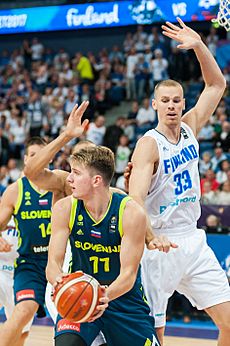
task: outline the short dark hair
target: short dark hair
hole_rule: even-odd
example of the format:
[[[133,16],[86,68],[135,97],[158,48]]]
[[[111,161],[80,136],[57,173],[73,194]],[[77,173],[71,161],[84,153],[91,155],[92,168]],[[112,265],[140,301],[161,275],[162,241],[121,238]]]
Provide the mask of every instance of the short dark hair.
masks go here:
[[[43,138],[36,136],[29,138],[26,143],[25,148],[25,152],[27,155],[28,151],[28,148],[33,145],[46,146],[48,144],[46,140]]]

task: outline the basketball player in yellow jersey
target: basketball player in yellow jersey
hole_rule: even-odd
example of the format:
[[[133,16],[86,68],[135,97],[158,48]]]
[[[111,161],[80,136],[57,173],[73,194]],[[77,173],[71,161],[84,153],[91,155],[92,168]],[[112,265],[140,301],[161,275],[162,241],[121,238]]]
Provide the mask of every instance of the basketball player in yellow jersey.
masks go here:
[[[178,249],[173,249],[168,254],[152,251],[146,249],[142,259],[142,274],[144,288],[155,320],[159,339],[162,345],[165,322],[165,316],[168,299],[176,290],[185,295],[194,306],[207,312],[220,330],[218,346],[230,346],[230,290],[227,279],[214,254],[207,244],[205,232],[197,228],[197,221],[200,215],[200,185],[198,167],[198,144],[196,136],[211,116],[223,95],[226,85],[225,80],[216,62],[199,35],[185,24],[178,18],[179,26],[167,22],[163,27],[163,34],[179,42],[178,48],[185,49],[193,49],[200,64],[205,86],[195,106],[182,116],[185,103],[182,86],[178,82],[171,80],[167,80],[156,85],[152,106],[158,113],[159,122],[156,128],[149,131],[138,141],[132,159],[133,167],[130,179],[129,190],[130,195],[143,206],[145,206],[155,233],[166,236],[178,245]],[[155,241],[150,233],[148,238],[149,242],[149,248],[155,246]]]

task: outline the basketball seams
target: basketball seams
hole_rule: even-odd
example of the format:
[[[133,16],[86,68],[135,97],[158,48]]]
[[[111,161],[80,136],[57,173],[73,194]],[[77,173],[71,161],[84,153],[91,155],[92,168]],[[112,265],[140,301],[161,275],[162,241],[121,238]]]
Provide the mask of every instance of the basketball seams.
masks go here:
[[[87,285],[81,293],[81,294],[77,299],[74,304],[75,305],[76,303],[80,298],[90,284],[91,284],[93,291],[93,297],[91,305],[89,310],[85,316],[81,320],[77,321],[75,321],[79,323],[86,322],[87,320],[95,310],[98,299],[98,281],[91,277],[88,277],[88,275],[83,275],[81,276],[73,279],[64,284],[58,291],[54,301],[56,308],[58,305],[58,303],[61,296],[68,288],[77,283],[81,282],[85,282],[88,284]]]
[[[90,317],[94,311],[96,307],[98,299],[98,282],[93,278],[89,278],[91,279],[89,283],[87,284],[91,284],[93,289],[93,298],[92,303],[88,312],[85,316],[85,317],[78,321],[79,323],[86,322]]]

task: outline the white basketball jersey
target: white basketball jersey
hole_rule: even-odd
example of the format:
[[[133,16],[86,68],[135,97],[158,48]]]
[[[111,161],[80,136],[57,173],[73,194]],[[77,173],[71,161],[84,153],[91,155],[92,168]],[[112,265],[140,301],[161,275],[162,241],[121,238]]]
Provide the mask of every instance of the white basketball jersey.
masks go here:
[[[154,129],[146,132],[144,136],[149,136],[154,138],[157,143],[159,154],[159,165],[156,172],[153,176],[147,197],[145,203],[152,226],[154,230],[161,229],[175,229],[181,232],[190,225],[195,224],[200,216],[200,183],[198,167],[198,154],[199,148],[198,143],[190,127],[182,122],[181,127],[180,141],[176,144],[173,144],[168,141],[165,136]]]
[[[2,236],[8,243],[13,245],[11,251],[9,252],[0,252],[0,270],[6,272],[12,273],[13,275],[14,267],[14,262],[15,260],[18,256],[17,247],[18,249],[18,231],[16,230],[14,222],[12,218],[8,224],[7,228],[8,229],[2,232]]]

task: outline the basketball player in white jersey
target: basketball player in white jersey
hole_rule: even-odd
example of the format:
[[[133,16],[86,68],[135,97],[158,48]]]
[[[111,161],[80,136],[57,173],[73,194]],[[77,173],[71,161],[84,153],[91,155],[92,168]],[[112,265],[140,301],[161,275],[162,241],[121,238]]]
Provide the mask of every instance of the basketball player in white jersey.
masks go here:
[[[0,238],[0,284],[0,308],[4,307],[5,314],[7,319],[11,316],[15,306],[14,301],[13,282],[14,266],[14,262],[18,255],[17,251],[18,243],[18,233],[15,227],[14,221],[12,217],[8,224],[7,228],[2,234]],[[20,346],[24,345],[25,340],[27,337],[32,323],[32,319],[24,328],[20,339],[15,346]]]
[[[182,112],[185,107],[185,102],[181,85],[175,81],[167,80],[160,83],[156,86],[152,106],[158,113],[159,122],[156,128],[147,132],[137,143],[132,159],[133,165],[129,185],[129,194],[147,209],[151,224],[147,239],[148,247],[145,251],[142,262],[143,282],[152,313],[154,314],[158,337],[163,346],[166,307],[169,298],[175,290],[185,295],[193,305],[200,309],[205,309],[220,330],[218,346],[229,346],[230,326],[230,290],[225,273],[221,268],[214,254],[207,244],[205,232],[196,228],[197,222],[200,215],[200,184],[198,168],[198,144],[196,136],[215,110],[225,90],[225,80],[215,60],[197,33],[188,27],[178,17],[179,27],[168,22],[162,26],[163,34],[179,42],[178,48],[185,49],[193,49],[200,64],[205,86],[195,106],[182,116]],[[167,237],[169,241],[178,245],[177,249],[172,248],[169,253],[149,250],[156,247],[154,236],[151,232],[151,228],[158,237]]]

